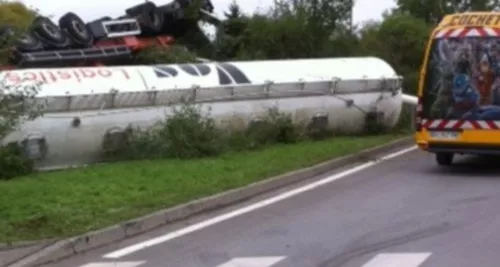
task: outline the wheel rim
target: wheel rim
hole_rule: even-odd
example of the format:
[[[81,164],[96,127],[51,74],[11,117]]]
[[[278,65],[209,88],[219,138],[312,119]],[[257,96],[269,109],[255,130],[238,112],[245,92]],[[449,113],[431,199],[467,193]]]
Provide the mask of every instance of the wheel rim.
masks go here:
[[[78,21],[73,19],[72,24],[73,29],[81,35],[81,37],[85,38],[89,37],[88,36],[87,32],[84,26]]]
[[[61,37],[61,35],[59,31],[52,25],[45,23],[43,23],[42,26],[43,29],[49,34],[55,38],[60,39]]]

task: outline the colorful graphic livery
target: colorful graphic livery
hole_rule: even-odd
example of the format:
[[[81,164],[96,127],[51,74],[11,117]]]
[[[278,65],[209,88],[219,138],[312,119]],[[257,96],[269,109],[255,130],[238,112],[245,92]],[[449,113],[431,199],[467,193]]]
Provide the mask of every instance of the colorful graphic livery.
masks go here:
[[[436,154],[437,162],[441,165],[448,165],[452,163],[455,154],[500,154],[500,14],[470,12],[445,16],[432,34],[425,54],[418,94],[419,102],[417,109],[416,128],[416,141],[420,148]]]

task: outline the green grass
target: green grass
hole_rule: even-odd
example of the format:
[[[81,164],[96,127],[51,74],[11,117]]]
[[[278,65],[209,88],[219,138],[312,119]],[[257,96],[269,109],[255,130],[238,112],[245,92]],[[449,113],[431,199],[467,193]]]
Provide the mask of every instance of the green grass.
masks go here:
[[[337,137],[330,140],[275,146],[258,151],[227,154],[219,158],[191,160],[165,160],[124,162],[56,172],[40,173],[12,180],[0,182],[0,242],[72,236],[107,226],[161,209],[174,206],[185,202],[249,184],[263,179],[299,168],[316,164],[329,159],[369,148],[395,139],[404,135],[383,135],[367,137]]]

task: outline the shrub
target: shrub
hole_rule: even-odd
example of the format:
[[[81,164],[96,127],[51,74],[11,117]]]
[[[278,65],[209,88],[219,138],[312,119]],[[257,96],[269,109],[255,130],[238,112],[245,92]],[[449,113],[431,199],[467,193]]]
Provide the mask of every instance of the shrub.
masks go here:
[[[384,133],[388,130],[387,129],[380,121],[379,118],[380,114],[377,112],[368,112],[365,117],[365,123],[363,131],[363,134],[368,135],[374,135]]]
[[[178,109],[174,109],[174,114],[166,119],[165,123],[161,123],[157,133],[164,146],[169,151],[165,151],[169,157],[183,158],[187,158],[219,155],[222,151],[222,136],[220,130],[216,127],[215,122],[209,115],[203,116],[201,109],[191,105],[183,105]]]
[[[177,108],[173,108],[173,113],[157,123],[149,129],[143,129],[135,128],[125,132],[126,139],[113,149],[107,149],[104,154],[105,159],[135,159],[158,158],[191,158],[217,156],[226,151],[235,150],[254,149],[277,143],[291,143],[299,141],[302,136],[298,127],[294,126],[290,116],[279,112],[277,108],[269,109],[266,115],[256,120],[244,129],[227,126],[223,129],[217,126],[214,119],[209,114],[203,115],[200,107],[184,102]]]
[[[279,112],[278,108],[274,107],[275,108],[269,108],[265,115],[251,122],[243,132],[237,133],[232,133],[233,136],[243,136],[243,144],[245,149],[252,149],[259,148],[273,144],[279,143],[284,144],[293,143],[299,141],[301,138],[301,134],[298,127],[294,125],[291,116],[287,114]]]
[[[157,47],[152,47],[144,49],[140,52],[135,55],[134,60],[130,63],[135,64],[145,64],[149,65],[154,64],[174,64],[191,63],[197,61],[197,57],[193,52],[188,51],[185,47],[178,45],[172,45],[167,48]]]
[[[190,104],[182,103],[179,108],[173,107],[173,114],[158,122],[152,127],[148,129],[131,128],[127,133],[126,141],[122,143],[113,150],[106,151],[105,158],[125,159],[164,158],[192,158],[218,155],[224,150],[223,141],[223,137],[220,130],[216,126],[214,120],[208,116],[203,115],[200,108]]]
[[[25,175],[31,173],[33,170],[33,162],[26,157],[25,156],[20,146],[17,143],[13,142],[0,147],[0,180],[4,180],[11,179],[15,177]]]
[[[0,80],[0,179],[9,179],[15,176],[25,175],[33,170],[33,163],[25,157],[20,145],[16,142],[11,142],[6,145],[2,145],[8,135],[18,128],[24,122],[35,119],[42,114],[42,106],[36,103],[35,98],[39,89],[38,85],[29,86],[25,85],[11,85]]]
[[[415,108],[414,106],[406,104],[404,104],[401,113],[400,118],[398,122],[392,131],[394,132],[407,133],[412,133],[414,129],[414,124],[413,126],[414,121],[413,117],[415,114],[414,112]]]

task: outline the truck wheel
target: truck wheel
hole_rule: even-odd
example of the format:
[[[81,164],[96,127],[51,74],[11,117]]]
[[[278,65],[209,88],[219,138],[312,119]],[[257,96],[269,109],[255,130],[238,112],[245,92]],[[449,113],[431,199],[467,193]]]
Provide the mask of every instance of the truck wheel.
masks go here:
[[[439,152],[440,153],[436,153],[436,160],[438,164],[439,165],[444,166],[448,166],[452,164],[453,162],[454,155],[453,153]]]
[[[15,45],[16,49],[22,52],[32,52],[42,50],[43,48],[42,42],[38,39],[36,37],[33,33],[28,31],[21,35],[16,41]]]
[[[59,28],[66,31],[74,42],[79,46],[84,47],[91,47],[93,43],[93,36],[90,32],[85,23],[78,15],[72,12],[68,12],[59,19]]]
[[[126,14],[131,17],[136,18],[140,25],[142,32],[147,35],[156,35],[160,33],[163,27],[164,21],[164,15],[162,11],[152,2],[147,2],[132,7],[125,10]]]
[[[54,48],[67,48],[68,44],[69,44],[69,40],[66,34],[54,23],[48,18],[43,16],[39,16],[35,18],[32,24],[33,31],[40,41],[41,41],[48,46]]]

